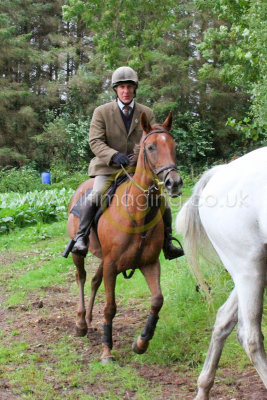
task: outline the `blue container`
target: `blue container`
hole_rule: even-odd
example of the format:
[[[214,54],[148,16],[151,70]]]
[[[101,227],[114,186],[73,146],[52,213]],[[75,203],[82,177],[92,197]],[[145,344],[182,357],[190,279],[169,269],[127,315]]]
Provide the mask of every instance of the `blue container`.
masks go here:
[[[51,180],[50,173],[48,172],[42,172],[41,175],[41,182],[44,184],[51,184]]]

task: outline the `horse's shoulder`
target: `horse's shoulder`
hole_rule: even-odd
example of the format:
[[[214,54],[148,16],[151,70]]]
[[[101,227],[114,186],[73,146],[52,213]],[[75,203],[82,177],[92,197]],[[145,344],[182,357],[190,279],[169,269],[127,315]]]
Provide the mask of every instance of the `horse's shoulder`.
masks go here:
[[[81,183],[76,190],[73,195],[70,201],[69,208],[70,211],[72,208],[85,193],[90,189],[92,189],[94,181],[93,177]]]

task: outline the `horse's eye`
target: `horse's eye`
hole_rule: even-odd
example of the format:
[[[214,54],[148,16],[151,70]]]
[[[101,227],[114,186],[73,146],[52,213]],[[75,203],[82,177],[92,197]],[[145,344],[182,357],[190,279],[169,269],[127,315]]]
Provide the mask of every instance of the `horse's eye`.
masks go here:
[[[153,144],[149,144],[148,147],[147,147],[150,152],[152,152],[155,148]]]

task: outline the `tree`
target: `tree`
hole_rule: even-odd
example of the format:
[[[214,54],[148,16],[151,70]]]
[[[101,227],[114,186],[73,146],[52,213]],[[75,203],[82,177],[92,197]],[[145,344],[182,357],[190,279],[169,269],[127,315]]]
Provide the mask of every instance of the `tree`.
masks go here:
[[[204,39],[199,48],[206,61],[200,72],[200,76],[204,79],[208,76],[212,76],[221,81],[227,83],[230,87],[235,89],[240,88],[249,95],[250,101],[250,110],[248,114],[243,116],[242,121],[235,123],[238,119],[232,117],[229,121],[229,125],[236,126],[238,131],[243,137],[243,142],[249,146],[249,139],[256,140],[258,144],[266,144],[267,140],[266,130],[267,124],[267,114],[266,110],[267,100],[267,85],[266,81],[267,71],[266,61],[267,53],[266,49],[267,33],[266,22],[267,14],[266,5],[263,0],[246,0],[235,2],[228,0],[210,0],[207,2],[200,0],[195,0],[201,10],[207,10],[207,6],[212,11],[213,15],[217,17],[219,22],[216,27],[208,27],[205,32]]]
[[[244,114],[248,108],[248,95],[240,88],[231,88],[229,84],[220,80],[216,77],[199,76],[198,71],[206,61],[197,50],[197,44],[201,42],[209,19],[207,13],[203,13],[196,9],[194,1],[179,1],[169,0],[165,2],[145,1],[138,0],[133,3],[129,1],[108,0],[104,4],[97,0],[91,1],[69,0],[64,8],[64,18],[78,22],[80,18],[90,29],[91,40],[95,45],[95,51],[93,56],[102,54],[101,69],[104,73],[103,82],[104,96],[99,93],[97,104],[110,98],[110,93],[107,89],[108,75],[105,73],[119,66],[126,64],[136,69],[142,80],[138,92],[138,100],[154,109],[158,120],[163,119],[171,109],[179,128],[188,133],[187,141],[194,138],[194,129],[191,121],[198,119],[201,132],[213,132],[209,137],[210,142],[208,148],[215,148],[213,155],[219,158],[227,158],[236,151],[233,143],[238,142],[238,136],[230,126],[226,126],[226,121],[230,116],[238,118]],[[202,155],[199,160],[192,156],[197,164],[203,159]],[[218,22],[216,18],[212,21],[215,26]],[[178,139],[186,140],[184,136]]]
[[[40,168],[47,167],[59,157],[70,164],[75,157],[71,157],[69,137],[70,130],[87,151],[84,123],[88,123],[95,107],[115,97],[110,84],[111,72],[123,63],[136,69],[140,78],[137,100],[153,108],[159,121],[163,120],[172,109],[174,117],[174,134],[193,165],[199,167],[216,159],[226,159],[247,146],[247,132],[240,134],[246,128],[240,123],[238,132],[234,129],[235,121],[243,120],[250,106],[250,86],[234,80],[238,72],[231,74],[235,70],[228,47],[238,41],[232,32],[232,26],[239,19],[238,14],[241,9],[244,15],[252,8],[247,7],[248,1],[237,2],[237,8],[230,9],[233,20],[226,16],[219,16],[219,10],[232,5],[231,0],[178,0],[139,0],[133,1],[108,0],[104,2],[97,0],[34,0],[2,0],[0,7],[0,92],[0,165],[19,165],[32,161]],[[263,121],[262,113],[264,98],[261,78],[253,88],[256,94],[251,109],[256,119]],[[264,75],[264,68],[261,63],[256,75]],[[247,83],[254,77],[251,70],[246,76]],[[187,165],[186,159],[179,154],[180,159]],[[73,124],[77,125],[77,131],[73,130]],[[86,156],[81,156],[81,160],[88,160]],[[231,66],[227,69],[225,61]]]
[[[77,24],[73,25],[62,21],[62,8],[63,0],[50,1],[34,0],[16,0],[12,2],[6,0],[2,0],[0,7],[0,90],[0,144],[2,148],[0,154],[0,165],[20,165],[28,162],[36,156],[36,142],[31,139],[41,133],[46,122],[47,110],[56,110],[56,113],[60,113],[61,107],[66,103],[67,91],[74,91],[74,83],[68,86],[79,68],[79,65],[87,60],[82,42],[81,26]],[[77,98],[75,105],[77,110],[79,101]],[[42,163],[39,158],[36,163]]]

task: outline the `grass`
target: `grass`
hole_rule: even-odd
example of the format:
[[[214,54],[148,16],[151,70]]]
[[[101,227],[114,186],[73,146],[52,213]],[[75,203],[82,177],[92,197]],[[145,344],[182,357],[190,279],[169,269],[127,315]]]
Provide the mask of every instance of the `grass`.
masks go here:
[[[155,335],[147,353],[142,356],[135,355],[131,350],[130,343],[134,337],[128,337],[126,327],[116,334],[120,316],[125,312],[128,319],[140,314],[141,323],[133,327],[133,336],[140,334],[149,310],[150,294],[142,274],[137,270],[130,282],[119,275],[117,280],[116,295],[118,306],[118,315],[114,321],[114,335],[123,339],[121,347],[114,346],[114,354],[119,363],[103,366],[98,362],[102,348],[86,338],[74,338],[71,329],[75,319],[78,289],[75,280],[75,272],[71,258],[63,259],[61,254],[68,240],[65,222],[56,222],[48,225],[39,225],[16,230],[10,234],[0,236],[1,257],[0,262],[0,299],[5,318],[0,329],[0,378],[20,399],[73,399],[77,400],[133,398],[143,400],[154,398],[161,394],[163,389],[159,380],[150,385],[148,380],[142,374],[142,368],[165,368],[178,374],[193,375],[195,380],[205,357],[215,316],[215,310],[223,303],[231,289],[232,284],[227,273],[222,269],[212,269],[209,278],[214,296],[214,309],[207,304],[195,287],[195,283],[188,271],[184,258],[168,262],[161,256],[162,273],[161,284],[165,300],[160,316]],[[250,362],[237,342],[234,332],[227,341],[220,364],[222,366],[240,369]],[[96,315],[96,323],[102,324],[104,288],[102,283],[96,304],[101,315]],[[97,265],[92,257],[87,257],[88,281]],[[88,282],[86,286],[87,301],[90,292]],[[41,299],[44,303],[44,307],[39,308],[38,303]],[[262,324],[266,335],[266,318]],[[172,205],[175,214],[178,206]]]

